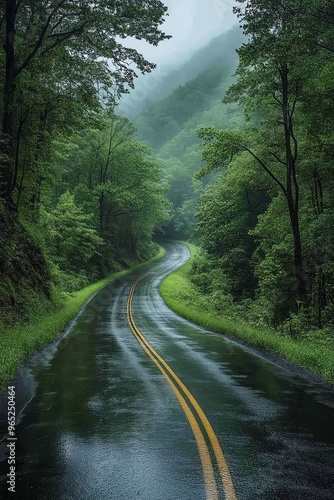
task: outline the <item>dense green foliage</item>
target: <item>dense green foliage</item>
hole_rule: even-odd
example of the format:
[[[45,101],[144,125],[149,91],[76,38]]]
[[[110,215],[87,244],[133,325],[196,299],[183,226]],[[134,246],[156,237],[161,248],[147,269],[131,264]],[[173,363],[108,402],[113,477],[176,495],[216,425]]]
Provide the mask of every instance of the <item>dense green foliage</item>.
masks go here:
[[[234,318],[228,317],[228,314],[217,314],[217,310],[210,297],[206,293],[202,293],[192,282],[192,268],[200,254],[200,249],[192,244],[186,243],[191,252],[191,258],[186,264],[169,275],[160,286],[160,292],[166,304],[181,316],[202,326],[207,329],[237,338],[259,348],[263,348],[268,352],[278,354],[287,360],[311,371],[330,383],[334,383],[334,360],[333,356],[334,342],[333,336],[329,334],[318,335],[306,333],[298,338],[292,338],[283,334],[279,334],[275,331],[267,327],[260,329],[242,321],[240,317]]]
[[[114,115],[115,100],[133,85],[137,70],[144,74],[156,67],[135,50],[119,43],[125,37],[136,37],[155,45],[170,37],[159,30],[168,9],[159,0],[139,1],[100,0],[93,2],[68,0],[46,1],[5,0],[0,11],[0,117],[0,325],[30,319],[39,312],[52,309],[66,293],[75,291],[127,265],[128,259],[143,260],[153,255],[156,249],[152,242],[152,233],[169,219],[169,205],[164,196],[165,186],[161,170],[148,148],[137,142],[135,128],[129,120]]]
[[[197,131],[202,142],[204,164],[197,174],[199,179],[216,170],[220,172],[216,185],[208,188],[201,200],[198,212],[199,228],[198,234],[205,253],[195,262],[193,279],[202,291],[209,294],[218,311],[228,310],[230,315],[260,324],[269,324],[288,334],[297,335],[307,330],[332,331],[334,306],[334,259],[332,231],[334,212],[333,183],[333,90],[334,46],[333,13],[328,1],[267,1],[240,2],[241,6],[235,9],[248,40],[238,51],[240,60],[237,72],[237,81],[230,86],[223,103],[238,103],[245,111],[245,126],[236,128],[208,126]]]

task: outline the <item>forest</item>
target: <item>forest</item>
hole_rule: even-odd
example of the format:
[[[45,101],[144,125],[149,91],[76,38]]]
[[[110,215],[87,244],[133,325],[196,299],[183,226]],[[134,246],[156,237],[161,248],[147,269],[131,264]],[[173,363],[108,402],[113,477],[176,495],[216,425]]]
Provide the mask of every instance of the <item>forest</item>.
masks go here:
[[[217,283],[217,270],[220,274],[219,284],[214,284],[210,293],[226,295],[228,300],[239,302],[245,312],[292,335],[297,335],[310,329],[331,328],[333,319],[333,195],[332,163],[333,159],[333,56],[334,46],[333,13],[328,2],[260,2],[249,2],[235,9],[248,40],[238,51],[240,59],[237,71],[237,80],[228,90],[224,98],[225,103],[239,103],[244,109],[246,120],[243,128],[217,130],[211,127],[203,127],[197,132],[203,143],[203,158],[205,165],[196,175],[201,178],[217,168],[221,173],[217,183],[206,191],[200,203],[198,213],[201,241],[208,254],[198,263],[194,278],[201,281],[203,273],[215,272],[215,279],[208,282]]]
[[[0,26],[2,43],[0,76],[3,93],[0,108],[2,117],[0,183],[1,212],[0,223],[0,322],[4,325],[29,320],[35,307],[57,307],[70,294],[133,262],[150,258],[156,251],[154,236],[195,241],[202,249],[191,268],[191,281],[219,315],[291,336],[314,332],[331,336],[334,310],[333,181],[332,168],[334,148],[334,18],[330,0],[305,0],[239,1],[234,9],[239,25],[222,34],[197,51],[181,69],[172,71],[138,106],[131,109],[128,117],[122,115],[122,95],[134,86],[136,72],[146,74],[155,67],[135,50],[123,46],[119,40],[133,35],[155,45],[170,37],[159,28],[168,9],[159,1],[122,2],[101,0],[90,4],[75,1],[35,2],[5,1]]]
[[[166,187],[162,177],[162,171],[149,149],[138,141],[134,125],[126,118],[115,114],[116,100],[132,86],[137,74],[150,72],[155,66],[134,49],[121,44],[122,37],[137,37],[155,45],[170,37],[159,29],[168,10],[159,0],[131,2],[101,0],[94,2],[9,0],[3,3],[0,18],[1,58],[0,75],[2,96],[0,107],[2,129],[0,147],[0,323],[5,326],[32,319],[37,311],[59,307],[70,294],[135,261],[147,259],[157,251],[152,241],[152,233],[169,219],[170,205],[165,196]]]
[[[201,245],[202,253],[194,261],[191,272],[192,282],[218,314],[236,321],[243,321],[260,328],[270,328],[285,336],[318,335],[324,339],[332,338],[334,305],[333,178],[332,174],[333,152],[334,45],[333,14],[329,2],[252,1],[235,8],[244,37],[234,29],[211,43],[212,53],[227,40],[234,38],[238,59],[223,51],[204,72],[174,91],[164,100],[150,105],[135,119],[141,139],[153,148],[162,159],[172,188],[168,195],[175,208],[167,232],[170,236],[187,239],[191,236]]]

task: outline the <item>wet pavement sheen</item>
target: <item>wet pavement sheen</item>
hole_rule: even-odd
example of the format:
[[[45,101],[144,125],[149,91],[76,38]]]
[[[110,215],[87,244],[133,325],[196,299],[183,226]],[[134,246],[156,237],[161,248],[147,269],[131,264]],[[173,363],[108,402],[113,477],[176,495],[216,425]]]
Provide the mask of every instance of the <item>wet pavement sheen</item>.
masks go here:
[[[204,330],[178,317],[165,306],[158,292],[158,285],[169,272],[186,261],[189,252],[183,244],[168,244],[165,258],[138,273],[123,278],[103,289],[91,300],[64,337],[31,360],[21,373],[21,400],[33,387],[33,397],[23,410],[17,427],[16,458],[16,495],[9,493],[6,486],[7,460],[1,462],[0,498],[75,500],[108,499],[123,500],[205,500],[205,490],[197,446],[185,416],[168,384],[133,336],[127,323],[126,308],[130,287],[139,276],[149,272],[138,284],[133,299],[133,316],[137,326],[155,350],[161,355],[187,386],[203,409],[220,441],[229,466],[239,500],[276,499],[299,500],[332,500],[334,496],[334,392],[323,384],[314,382],[272,363],[251,350],[221,336]],[[1,431],[3,436],[6,429],[3,424]]]

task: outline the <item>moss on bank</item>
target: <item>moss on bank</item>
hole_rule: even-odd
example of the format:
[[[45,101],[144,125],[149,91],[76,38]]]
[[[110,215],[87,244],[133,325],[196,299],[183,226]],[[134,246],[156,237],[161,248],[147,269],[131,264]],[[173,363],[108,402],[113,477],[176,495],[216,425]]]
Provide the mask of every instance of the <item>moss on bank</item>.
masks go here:
[[[186,264],[169,275],[160,286],[160,292],[166,304],[179,315],[210,330],[235,337],[243,340],[251,345],[266,349],[271,352],[281,355],[284,359],[306,369],[320,376],[326,381],[332,384],[334,383],[334,340],[326,338],[326,343],[321,332],[312,336],[302,337],[294,339],[290,337],[281,335],[277,332],[269,329],[261,330],[240,322],[232,321],[221,316],[211,307],[207,297],[201,294],[190,281],[190,275],[191,263],[199,249],[194,245],[186,243],[191,253],[191,257]]]
[[[22,318],[29,318],[30,312],[32,307],[40,302],[46,302],[51,300],[51,279],[49,266],[41,249],[35,242],[33,237],[19,219],[17,214],[6,211],[0,205],[0,324],[12,324]]]
[[[72,296],[57,310],[50,313],[46,311],[34,321],[27,324],[6,329],[0,336],[0,391],[5,385],[6,381],[14,377],[21,363],[28,357],[46,346],[55,339],[76,316],[80,310],[91,296],[108,284],[117,279],[139,268],[148,263],[159,259],[164,255],[165,251],[162,247],[159,247],[159,253],[149,261],[132,267],[114,274],[102,280],[79,291]]]

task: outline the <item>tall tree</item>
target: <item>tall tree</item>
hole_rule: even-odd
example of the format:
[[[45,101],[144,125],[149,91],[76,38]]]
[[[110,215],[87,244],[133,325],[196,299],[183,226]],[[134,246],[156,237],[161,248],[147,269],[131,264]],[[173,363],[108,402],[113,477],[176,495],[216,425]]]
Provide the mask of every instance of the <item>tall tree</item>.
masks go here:
[[[6,0],[3,5],[1,30],[4,40],[4,53],[5,71],[3,75],[3,95],[0,164],[0,197],[8,207],[14,207],[12,196],[15,173],[14,161],[15,153],[15,128],[17,121],[15,114],[17,107],[16,96],[24,79],[24,74],[34,67],[30,88],[34,91],[34,84],[44,72],[44,62],[51,59],[58,60],[63,57],[72,63],[70,67],[71,71],[57,83],[62,86],[78,75],[75,69],[76,64],[80,65],[81,76],[86,82],[90,80],[90,86],[93,90],[98,83],[104,87],[104,93],[110,86],[117,95],[127,90],[127,85],[132,86],[136,74],[130,65],[134,63],[143,74],[155,67],[134,49],[124,47],[117,39],[134,36],[155,45],[169,37],[159,29],[167,9],[160,0],[121,1],[117,0],[97,0],[93,2],[78,0],[37,1],[33,2],[26,0]]]
[[[248,115],[257,113],[257,141],[265,141],[266,156],[262,156],[257,153],[259,146],[252,147],[248,138],[239,134],[201,130],[200,135],[205,141],[207,147],[204,156],[213,168],[216,160],[225,163],[237,153],[244,151],[251,155],[275,183],[286,199],[293,239],[295,286],[296,298],[307,307],[307,292],[306,281],[303,265],[303,252],[300,225],[300,186],[298,177],[299,153],[299,141],[297,132],[296,111],[302,99],[304,87],[304,73],[302,64],[305,57],[305,33],[299,27],[305,20],[305,8],[300,0],[291,1],[283,0],[255,0],[241,3],[247,5],[235,8],[248,40],[238,51],[240,60],[237,72],[238,82],[230,87],[224,102],[238,101],[244,104]],[[309,55],[313,50],[310,45],[308,51]],[[265,127],[268,131],[268,135],[263,131]],[[221,148],[217,156],[216,148]]]
[[[54,158],[54,172],[56,187],[53,191],[53,204],[66,189],[75,194],[76,199],[85,212],[94,214],[95,227],[105,242],[103,252],[105,262],[109,259],[108,255],[113,258],[124,258],[124,255],[144,255],[143,248],[149,249],[153,232],[169,219],[169,205],[164,195],[167,188],[166,183],[162,181],[162,171],[148,148],[140,144],[135,138],[135,127],[128,119],[106,112],[96,120],[97,129],[88,129],[69,138],[67,142],[59,141],[55,147],[57,151]]]
[[[158,0],[35,0],[3,0],[0,5],[0,133],[0,283],[0,292],[3,296],[3,303],[14,310],[23,287],[28,292],[45,294],[48,300],[51,295],[51,285],[48,253],[40,250],[43,246],[41,231],[46,191],[51,191],[52,174],[51,169],[56,141],[65,136],[72,136],[75,130],[84,130],[95,126],[96,117],[121,94],[132,86],[137,72],[147,73],[155,66],[134,49],[123,45],[122,39],[134,37],[155,45],[169,37],[160,28],[168,9]],[[49,199],[47,209],[53,209]],[[95,253],[92,259],[99,258]]]

